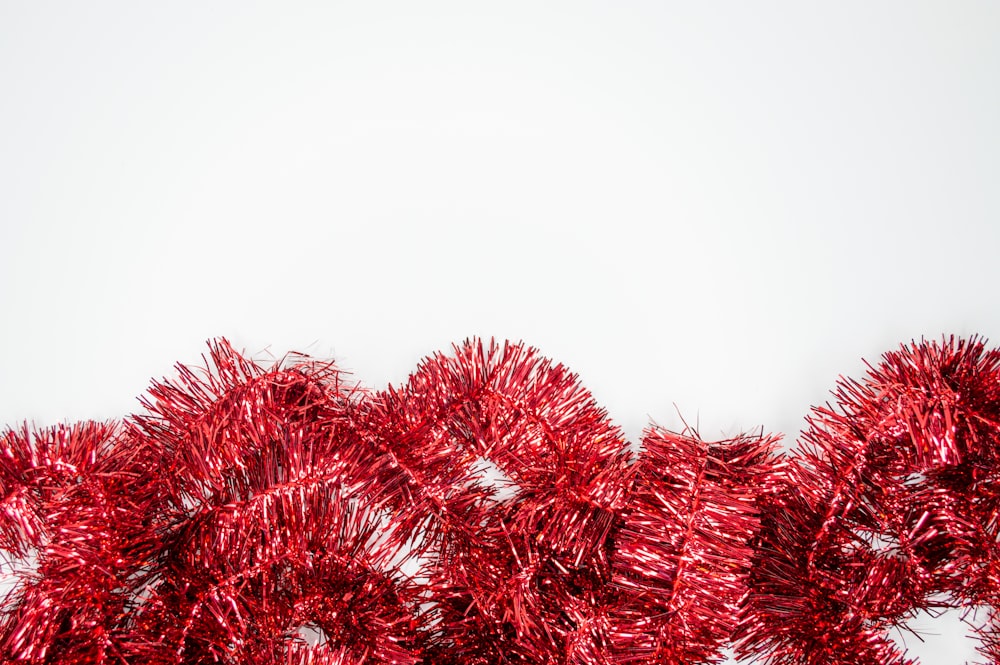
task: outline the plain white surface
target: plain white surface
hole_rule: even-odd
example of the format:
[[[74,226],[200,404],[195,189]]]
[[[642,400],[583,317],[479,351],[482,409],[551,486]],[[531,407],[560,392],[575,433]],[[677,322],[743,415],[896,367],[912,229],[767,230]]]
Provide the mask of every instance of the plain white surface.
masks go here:
[[[525,340],[574,369],[633,438],[649,420],[680,427],[674,406],[709,439],[761,426],[795,436],[810,405],[824,400],[838,374],[859,374],[861,362],[914,337],[980,333],[1000,342],[997,251],[1000,240],[1000,6],[992,2],[762,3],[429,2],[279,3],[0,2],[0,347],[0,424],[119,417],[137,409],[136,395],[177,361],[197,363],[207,337],[226,336],[255,355],[300,350],[335,358],[368,386],[402,382],[420,357],[471,335]],[[944,638],[913,651],[936,665],[965,662],[954,623],[938,622]]]

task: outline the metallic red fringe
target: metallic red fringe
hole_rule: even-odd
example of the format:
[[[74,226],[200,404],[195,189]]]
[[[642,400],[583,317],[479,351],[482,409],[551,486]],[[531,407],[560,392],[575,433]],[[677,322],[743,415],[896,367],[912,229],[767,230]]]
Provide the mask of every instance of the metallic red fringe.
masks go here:
[[[573,373],[520,344],[466,343],[425,360],[404,386],[374,393],[349,385],[335,366],[296,355],[264,368],[218,340],[201,371],[178,365],[178,379],[154,383],[143,400],[147,412],[118,422],[5,431],[0,449],[0,548],[7,579],[0,617],[0,660],[35,663],[419,665],[720,663],[727,647],[747,661],[789,665],[913,663],[889,635],[922,609],[987,607],[992,621],[1000,598],[1000,353],[976,339],[916,343],[887,354],[862,382],[840,381],[833,405],[815,409],[798,447],[788,456],[764,433],[708,444],[695,434],[650,427],[636,453]],[[980,630],[982,654],[1000,664],[1000,624],[987,622]]]

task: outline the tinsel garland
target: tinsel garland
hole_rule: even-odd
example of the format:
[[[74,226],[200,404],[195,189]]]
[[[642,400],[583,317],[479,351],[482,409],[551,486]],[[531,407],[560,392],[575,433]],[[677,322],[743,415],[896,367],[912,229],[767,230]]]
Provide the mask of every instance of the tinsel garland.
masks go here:
[[[696,434],[649,426],[636,452],[572,372],[520,344],[470,341],[425,360],[404,386],[373,392],[349,383],[334,365],[292,355],[268,368],[250,360],[222,340],[212,343],[202,369],[177,365],[177,379],[155,382],[143,399],[145,412],[116,422],[6,429],[0,450],[0,539],[7,590],[0,612],[0,658],[3,662],[299,665],[690,664],[723,662],[727,647],[747,661],[786,665],[914,663],[889,636],[922,609],[985,608],[980,650],[988,662],[1000,663],[1000,532],[1000,353],[977,338],[912,343],[884,356],[862,381],[841,380],[830,404],[814,409],[805,433],[791,454],[779,451],[776,438],[760,432],[710,444]]]

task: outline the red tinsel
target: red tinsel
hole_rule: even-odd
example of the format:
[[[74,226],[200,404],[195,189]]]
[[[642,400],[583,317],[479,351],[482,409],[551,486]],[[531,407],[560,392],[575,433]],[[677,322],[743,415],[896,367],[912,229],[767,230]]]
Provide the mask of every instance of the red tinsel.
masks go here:
[[[693,433],[650,427],[635,452],[574,374],[521,345],[471,341],[425,360],[404,386],[374,393],[349,385],[334,366],[295,355],[263,368],[219,340],[200,371],[178,365],[178,379],[154,383],[143,400],[147,412],[116,422],[5,431],[0,450],[0,544],[9,578],[0,616],[0,659],[36,663],[419,665],[718,663],[728,647],[744,659],[791,665],[846,663],[885,665],[912,662],[888,636],[921,609],[997,607],[1000,600],[1000,354],[974,339],[915,344],[887,354],[862,382],[841,381],[833,404],[814,410],[808,430],[790,456],[776,452],[776,438],[760,433],[709,444]],[[983,655],[1000,664],[1000,625],[986,624],[981,631]]]
[[[918,610],[999,605],[998,534],[1000,512],[1000,351],[986,349],[980,340],[951,340],[941,343],[919,343],[887,354],[863,382],[842,379],[835,393],[836,405],[816,408],[777,493],[762,493],[762,527],[757,538],[748,597],[737,636],[739,653],[771,663],[811,665],[834,663],[885,665],[914,662],[889,637],[890,630],[901,628]],[[996,624],[981,628],[982,652],[992,663],[1000,662]]]

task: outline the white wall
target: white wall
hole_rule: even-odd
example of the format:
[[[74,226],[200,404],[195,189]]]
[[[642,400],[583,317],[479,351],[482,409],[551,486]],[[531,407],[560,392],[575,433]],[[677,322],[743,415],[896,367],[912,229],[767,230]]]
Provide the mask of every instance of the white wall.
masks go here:
[[[838,373],[857,374],[868,359],[913,337],[981,333],[1000,342],[997,251],[1000,241],[1000,5],[990,2],[703,3],[631,2],[263,2],[5,2],[0,8],[0,424],[120,417],[138,407],[134,397],[178,360],[197,363],[205,339],[223,334],[251,352],[301,350],[336,358],[369,386],[402,381],[420,357],[472,334],[525,340],[573,368],[633,437],[650,418],[679,428],[675,407],[708,438],[761,426],[795,436],[809,405],[823,401]],[[961,663],[967,657],[945,641],[924,649],[925,663]]]

